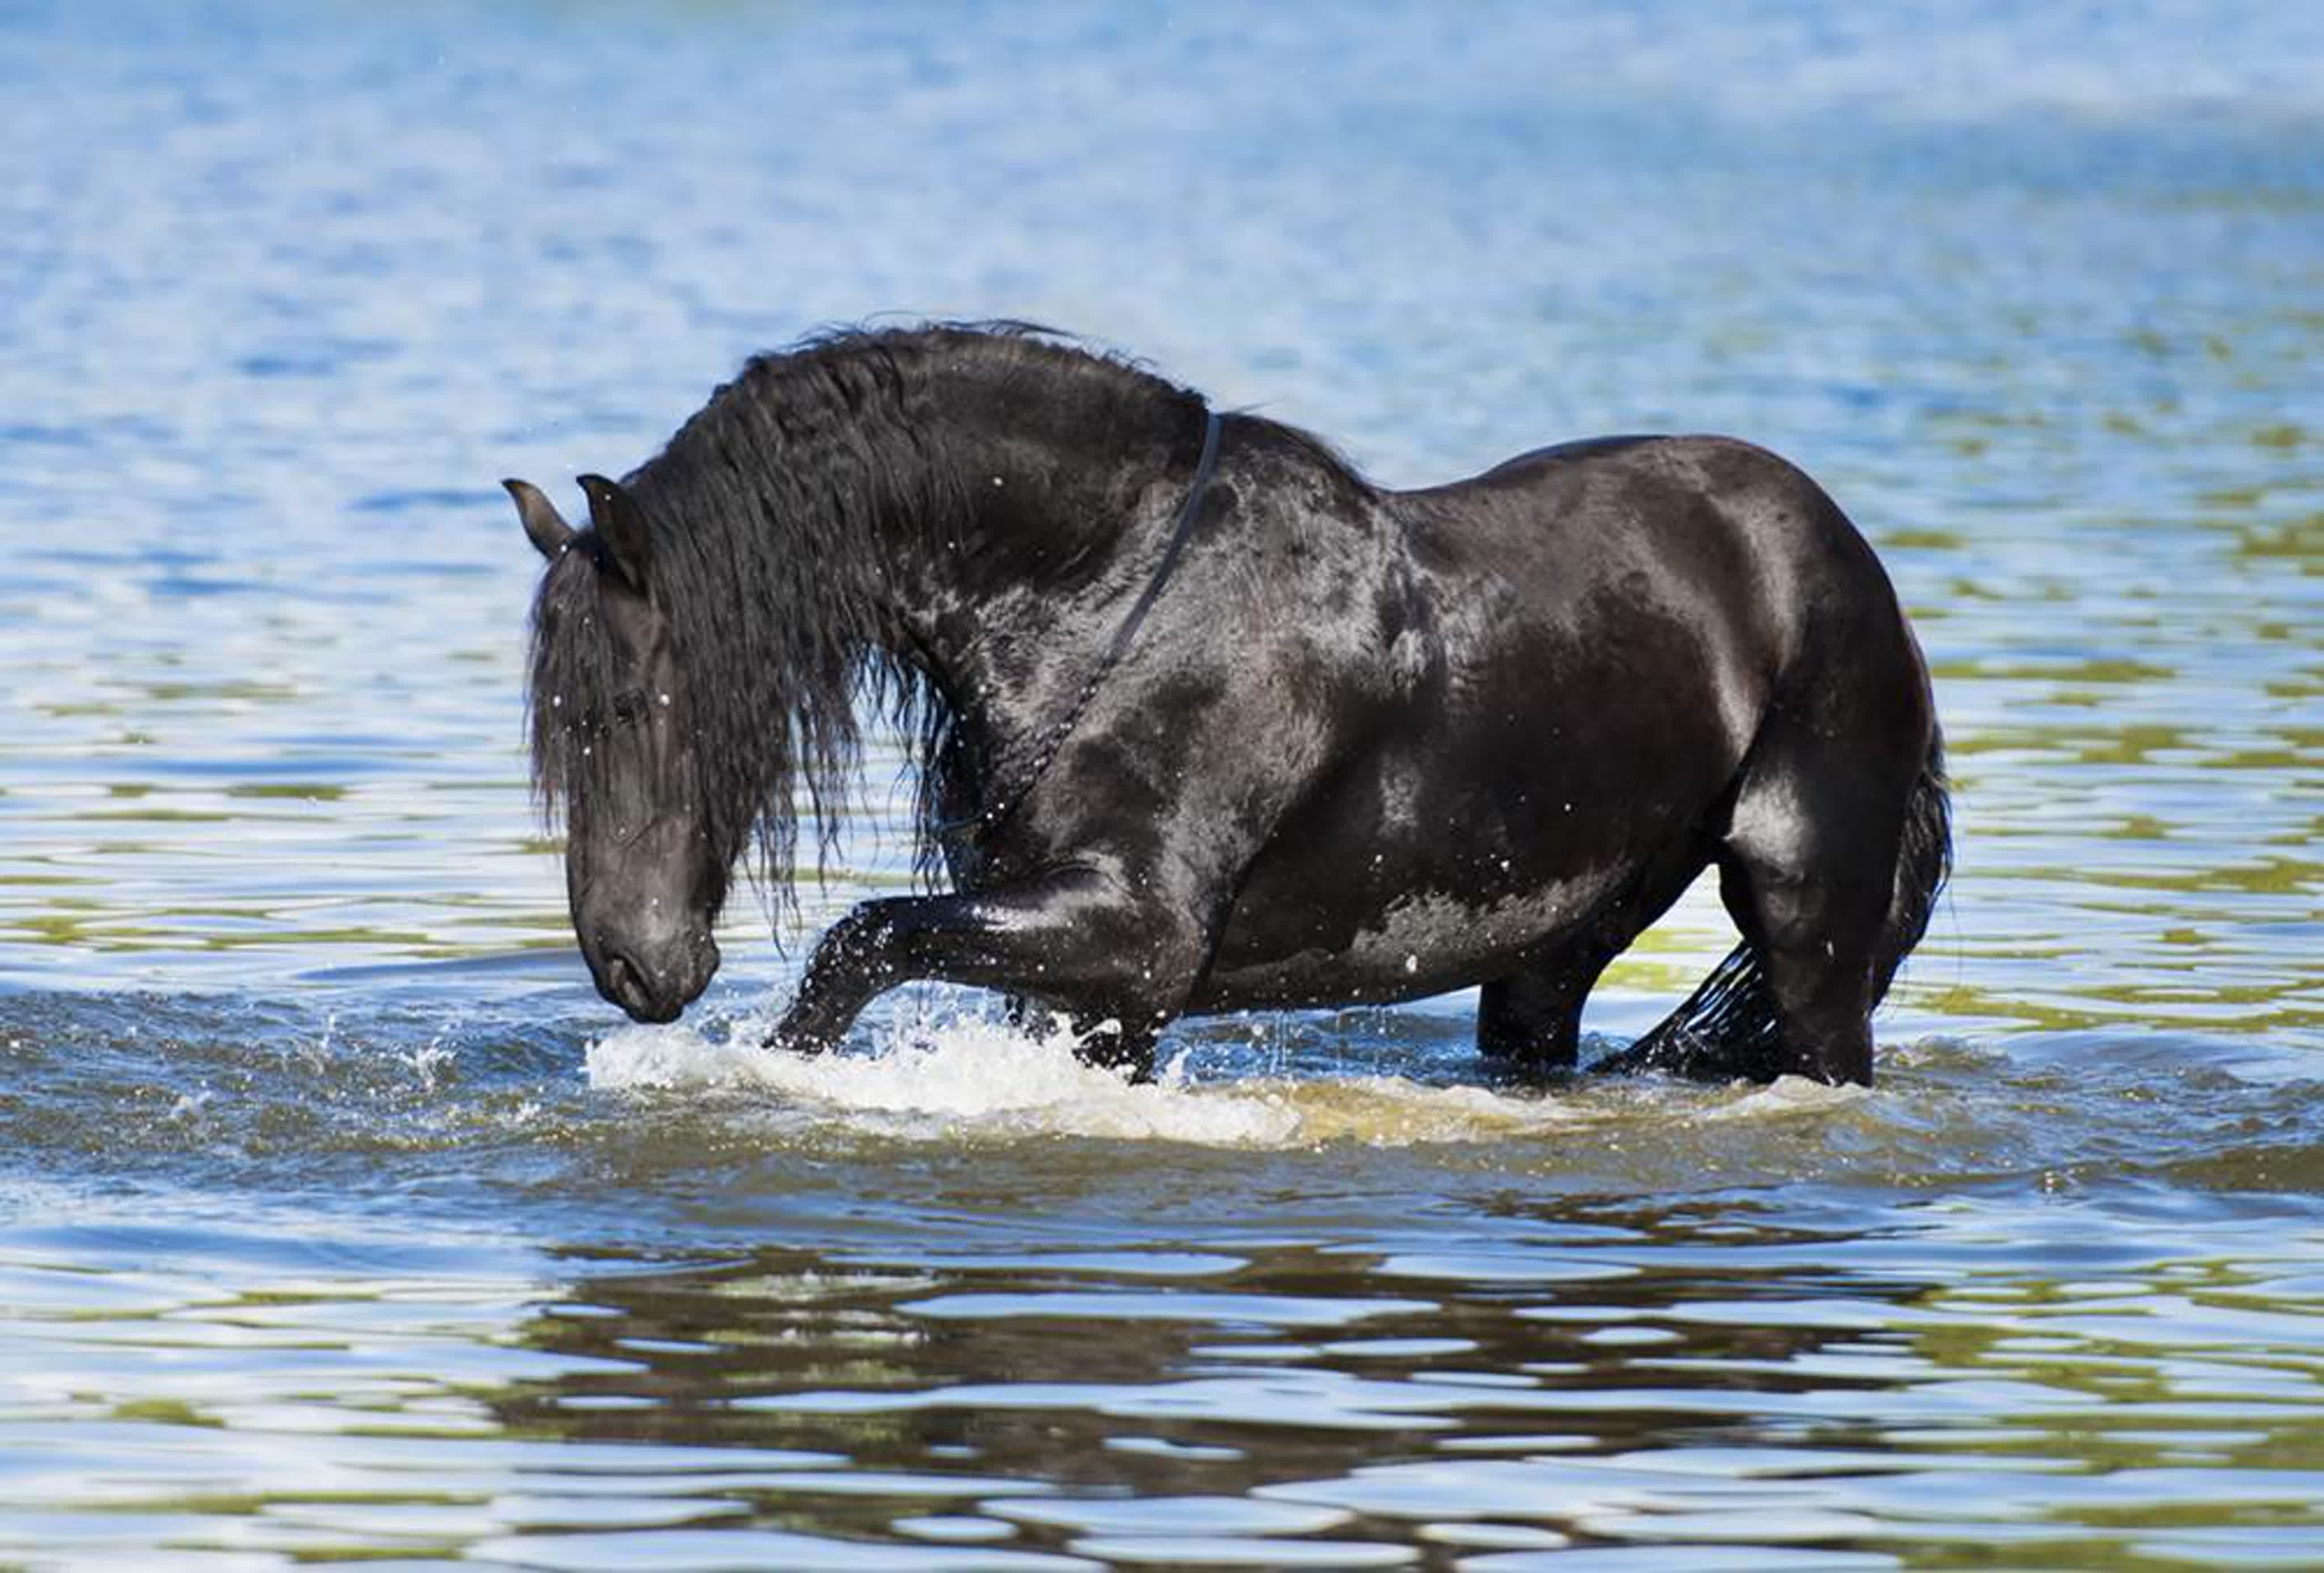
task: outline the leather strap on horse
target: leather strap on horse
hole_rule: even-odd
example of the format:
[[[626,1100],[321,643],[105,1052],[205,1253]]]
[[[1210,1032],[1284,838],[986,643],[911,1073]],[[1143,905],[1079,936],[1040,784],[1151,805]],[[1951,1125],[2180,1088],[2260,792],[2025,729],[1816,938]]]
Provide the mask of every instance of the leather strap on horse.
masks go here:
[[[1102,658],[1063,717],[1050,729],[1036,755],[1032,768],[1015,792],[972,819],[944,827],[944,833],[955,831],[973,841],[991,833],[1013,815],[1046,773],[1105,680],[1127,653],[1182,555],[1217,463],[1222,421],[1215,409],[1207,412],[1203,444],[1193,481],[1176,513],[1170,538],[1148,583],[1120,623]]]

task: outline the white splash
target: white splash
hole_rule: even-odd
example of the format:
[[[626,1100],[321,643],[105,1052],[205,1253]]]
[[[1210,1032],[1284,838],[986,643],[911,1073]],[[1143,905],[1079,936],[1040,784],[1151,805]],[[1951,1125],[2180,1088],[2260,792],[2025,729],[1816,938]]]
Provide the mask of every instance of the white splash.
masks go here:
[[[1277,1145],[1297,1140],[1299,1118],[1277,1093],[1253,1088],[1197,1089],[1172,1070],[1155,1084],[1131,1085],[1122,1074],[1087,1065],[1074,1056],[1075,1035],[1067,1026],[1025,1031],[995,1020],[967,1016],[937,1024],[921,1021],[874,1030],[874,1050],[807,1056],[758,1047],[763,1022],[737,1020],[725,1041],[712,1041],[683,1025],[621,1029],[589,1048],[586,1069],[592,1086],[611,1089],[699,1089],[769,1094],[779,1103],[907,1136],[1078,1136],[1235,1145]]]
[[[1852,1107],[1876,1096],[1871,1089],[1852,1085],[1831,1085],[1787,1074],[1766,1085],[1752,1088],[1700,1112],[1695,1118],[1705,1120],[1755,1119],[1825,1114]]]
[[[1282,1148],[1350,1142],[1382,1147],[1502,1140],[1604,1127],[1794,1117],[1846,1104],[1850,1093],[1787,1080],[1770,1088],[1715,1090],[1634,1083],[1589,1084],[1547,1096],[1471,1086],[1428,1086],[1396,1075],[1301,1077],[1259,1074],[1197,1081],[1185,1073],[1184,1055],[1143,1086],[1075,1057],[1076,1035],[1061,1019],[1044,1028],[1021,1028],[991,1017],[965,1015],[865,1026],[871,1045],[814,1057],[761,1048],[765,1018],[736,1018],[714,1038],[686,1024],[622,1027],[589,1046],[586,1070],[592,1087],[618,1091],[697,1092],[761,1105],[784,1123],[851,1127],[870,1135],[916,1140],[1071,1137],[1167,1141],[1214,1146]]]

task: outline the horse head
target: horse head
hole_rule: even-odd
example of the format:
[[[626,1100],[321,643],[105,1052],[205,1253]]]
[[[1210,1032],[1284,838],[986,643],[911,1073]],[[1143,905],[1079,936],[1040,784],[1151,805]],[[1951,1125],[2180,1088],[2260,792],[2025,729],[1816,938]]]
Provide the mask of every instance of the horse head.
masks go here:
[[[564,817],[568,899],[576,934],[600,993],[640,1021],[669,1022],[706,987],[721,959],[712,934],[735,849],[719,846],[705,809],[701,763],[689,729],[685,673],[676,657],[669,613],[658,593],[650,537],[633,501],[617,483],[593,474],[580,478],[591,508],[591,527],[575,531],[537,487],[507,480],[529,538],[550,563],[535,608],[530,733],[536,786]]]

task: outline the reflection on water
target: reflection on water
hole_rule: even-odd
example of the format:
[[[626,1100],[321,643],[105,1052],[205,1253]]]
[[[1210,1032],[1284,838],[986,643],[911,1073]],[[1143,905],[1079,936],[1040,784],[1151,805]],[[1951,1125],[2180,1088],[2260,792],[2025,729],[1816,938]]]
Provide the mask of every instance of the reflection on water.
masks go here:
[[[2302,1556],[2324,1536],[2324,1467],[2314,1428],[2324,1282],[2292,1213],[2210,1221],[2200,1250],[2170,1243],[2176,1204],[2131,1192],[2096,1204],[1974,1196],[1876,1210],[1812,1189],[1793,1207],[1766,1197],[1485,1204],[1427,1228],[1157,1218],[1110,1250],[1070,1246],[1086,1218],[992,1244],[1015,1226],[955,1223],[942,1244],[828,1242],[693,1254],[529,1253],[493,1244],[306,1243],[117,1225],[9,1231],[5,1431],[44,1460],[11,1479],[0,1543],[135,1555],[143,1549],[482,1554],[549,1567],[839,1564],[855,1541],[1007,1549],[1011,1567],[1047,1554],[1133,1563],[1398,1566],[1424,1551],[1708,1544],[1850,1552],[1867,1567],[1970,1559],[1998,1544],[2030,1562],[2152,1558],[2199,1566]],[[144,1265],[161,1248],[206,1263],[198,1276]]]
[[[1367,1565],[1588,1549],[1760,1546],[1888,1566],[2015,1553],[2193,1564],[2298,1556],[2323,1532],[2318,1375],[2324,1368],[2324,1108],[2296,1058],[2225,1065],[2190,1044],[2126,1045],[2110,1067],[2038,1044],[2014,1057],[1941,1039],[1901,1048],[1882,1087],[1480,1089],[1455,1020],[1397,1049],[1405,1074],[1349,1074],[1309,1057],[1363,1036],[1352,1016],[1274,1038],[1216,1035],[1148,1088],[1080,1066],[1065,1038],[923,1016],[866,1053],[771,1062],[714,1030],[623,1028],[586,1045],[484,1020],[408,1050],[417,1029],[254,1010],[203,1036],[205,1015],[61,997],[19,1001],[9,1085],[44,1111],[20,1180],[0,1239],[0,1446],[39,1459],[0,1483],[0,1552],[476,1555],[540,1567],[838,1565],[873,1542],[907,1565]]]
[[[2319,1560],[2324,1002],[2322,699],[2324,51],[2300,6],[2216,6],[2189,15],[1753,5],[889,11],[818,5],[17,9],[0,21],[14,176],[0,184],[0,1560],[124,1567],[458,1558],[546,1568],[1255,1566],[1627,1568],[2309,1565]],[[1796,456],[1865,524],[1924,634],[1959,777],[1960,875],[1886,1018],[1877,1090],[1497,1082],[1470,1048],[1470,1003],[1182,1025],[1159,1085],[1131,1089],[943,990],[908,991],[831,1060],[770,1060],[752,1046],[797,964],[748,898],[727,916],[725,974],[683,1028],[622,1026],[572,959],[556,844],[533,817],[517,752],[522,616],[537,566],[493,480],[633,464],[751,350],[879,308],[1051,319],[1339,440],[1387,483],[1427,483],[1591,430],[1726,429]],[[1614,970],[1589,1020],[1595,1049],[1642,1029],[1730,943],[1716,902],[1699,890]],[[903,878],[896,759],[878,757],[841,867],[784,937]]]

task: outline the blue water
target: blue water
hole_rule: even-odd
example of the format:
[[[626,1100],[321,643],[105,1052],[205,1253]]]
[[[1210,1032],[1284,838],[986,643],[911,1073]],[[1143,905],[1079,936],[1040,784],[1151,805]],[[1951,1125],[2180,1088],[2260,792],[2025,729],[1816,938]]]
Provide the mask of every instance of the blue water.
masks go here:
[[[2201,1567],[2324,1563],[2324,19],[2301,7],[1364,6],[271,5],[0,6],[0,1558],[46,1566],[258,1566],[344,1556],[547,1566]],[[1464,998],[1406,1009],[1186,1024],[1162,1087],[1130,1090],[944,990],[908,990],[835,1062],[768,1062],[749,1047],[820,924],[904,874],[896,754],[876,756],[842,869],[780,926],[748,897],[727,915],[724,972],[683,1027],[629,1028],[587,987],[518,753],[522,627],[538,564],[496,484],[634,465],[752,351],[881,314],[1038,318],[1334,439],[1384,483],[1443,481],[1542,442],[1616,429],[1722,429],[1779,448],[1823,480],[1878,545],[1932,655],[1959,785],[1960,876],[1884,1018],[1878,1090],[1481,1087]],[[1602,1043],[1637,1033],[1731,943],[1715,900],[1698,891],[1611,975],[1587,1024]]]

